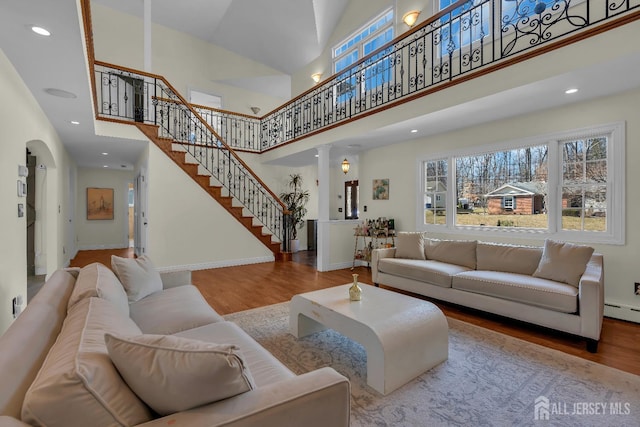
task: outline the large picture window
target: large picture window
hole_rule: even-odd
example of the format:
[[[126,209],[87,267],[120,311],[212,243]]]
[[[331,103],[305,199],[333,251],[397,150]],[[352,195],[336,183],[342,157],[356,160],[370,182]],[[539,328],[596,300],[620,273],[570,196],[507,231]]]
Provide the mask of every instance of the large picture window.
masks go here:
[[[527,143],[520,141],[488,147],[477,147],[475,151],[453,153],[422,161],[420,169],[422,186],[419,201],[420,210],[418,229],[458,233],[533,233],[576,241],[622,244],[624,240],[625,211],[624,206],[624,155],[625,149],[624,122],[529,139]]]

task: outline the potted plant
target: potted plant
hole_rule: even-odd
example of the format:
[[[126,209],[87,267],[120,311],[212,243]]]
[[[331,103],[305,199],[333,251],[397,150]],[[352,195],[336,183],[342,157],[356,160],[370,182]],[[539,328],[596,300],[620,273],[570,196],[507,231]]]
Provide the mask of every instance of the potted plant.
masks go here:
[[[289,230],[291,252],[297,252],[299,248],[299,241],[297,237],[297,231],[303,227],[304,223],[304,218],[307,212],[306,205],[309,201],[310,195],[308,191],[302,189],[303,177],[299,174],[291,174],[289,178],[287,185],[290,191],[281,193],[280,197],[290,213],[290,221],[288,222]]]

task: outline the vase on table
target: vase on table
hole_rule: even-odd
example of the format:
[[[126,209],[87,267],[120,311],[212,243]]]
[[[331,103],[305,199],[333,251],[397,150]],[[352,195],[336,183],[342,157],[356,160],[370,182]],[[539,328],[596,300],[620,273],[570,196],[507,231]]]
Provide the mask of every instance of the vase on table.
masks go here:
[[[353,301],[359,301],[361,300],[361,296],[362,290],[359,286],[358,283],[358,274],[353,274],[353,283],[351,287],[349,288],[349,292],[350,300]]]

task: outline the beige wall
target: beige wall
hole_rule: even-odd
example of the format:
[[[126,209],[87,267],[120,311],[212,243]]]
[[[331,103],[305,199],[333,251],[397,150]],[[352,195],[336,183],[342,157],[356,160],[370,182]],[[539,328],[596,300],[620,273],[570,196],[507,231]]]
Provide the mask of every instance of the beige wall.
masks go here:
[[[491,144],[620,121],[626,121],[626,245],[592,245],[605,256],[605,294],[608,303],[621,304],[640,309],[640,297],[633,295],[633,283],[640,280],[640,273],[637,268],[638,259],[640,255],[640,225],[636,220],[640,204],[640,199],[635,196],[635,183],[640,182],[640,170],[634,165],[640,157],[640,119],[637,108],[640,90],[625,93],[476,126],[365,152],[360,156],[361,204],[369,207],[368,217],[386,216],[395,218],[397,230],[416,230],[416,212],[419,160],[427,158],[431,155],[450,152],[454,150]],[[372,200],[371,192],[367,190],[374,178],[390,178],[390,197],[387,201]],[[513,237],[507,238],[477,234],[472,236],[450,235],[443,233],[444,237],[460,238],[471,237],[483,240],[542,245],[542,240]]]
[[[134,177],[133,172],[103,169],[82,169],[78,169],[76,207],[76,226],[77,244],[79,250],[123,248],[128,247],[128,184],[133,182]],[[87,188],[112,188],[114,192],[114,220],[88,220],[86,212]]]
[[[28,145],[38,157],[38,161],[46,165],[46,171],[36,175],[44,192],[39,204],[41,209],[38,213],[41,233],[36,250],[39,251],[38,264],[42,271],[50,274],[57,268],[63,266],[65,259],[63,252],[66,231],[64,218],[68,216],[65,190],[68,184],[69,169],[74,167],[62,145],[57,134],[33,97],[2,51],[0,51],[0,92],[4,98],[0,106],[0,144],[2,144],[2,156],[0,156],[0,198],[4,201],[0,207],[0,218],[2,242],[0,246],[0,334],[12,323],[11,308],[12,298],[21,294],[26,302],[26,217],[17,218],[17,204],[26,203],[26,199],[17,197],[18,165],[25,165],[26,151]]]
[[[260,106],[262,115],[286,101],[279,98],[246,90],[224,83],[225,79],[247,79],[274,76],[284,76],[281,72],[241,56],[215,45],[159,25],[153,25],[152,38],[152,72],[163,76],[187,99],[189,87],[223,97],[223,109],[252,115],[250,106]],[[103,61],[140,70],[144,69],[143,24],[142,20],[92,2],[92,12],[95,55],[97,60]],[[119,31],[113,31],[115,21]]]
[[[202,189],[160,150],[154,144],[150,144],[148,162],[148,238],[147,253],[158,267],[177,267],[184,266],[195,269],[210,268],[218,266],[256,262],[265,262],[272,258],[272,253],[221,206]]]

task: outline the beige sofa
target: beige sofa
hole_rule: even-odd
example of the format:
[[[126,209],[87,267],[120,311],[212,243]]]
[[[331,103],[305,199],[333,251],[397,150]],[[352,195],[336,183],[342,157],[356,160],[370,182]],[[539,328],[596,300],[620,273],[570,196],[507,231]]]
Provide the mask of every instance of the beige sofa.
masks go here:
[[[153,291],[152,287],[137,293],[128,287],[141,278],[135,274],[115,276],[109,268],[97,263],[81,269],[57,270],[0,339],[0,426],[46,425],[51,427],[140,425],[149,426],[348,426],[350,414],[350,386],[348,380],[330,367],[299,375],[294,374],[234,323],[226,321],[211,308],[191,282],[190,272],[176,272],[159,275],[162,289]],[[168,358],[157,352],[148,360],[136,353],[119,352],[120,359],[116,370],[115,347],[106,348],[105,333],[126,341],[147,337],[188,344],[178,348],[170,348],[136,345],[135,350],[168,352]],[[192,370],[191,359],[184,361],[181,357],[215,357],[227,377],[218,379],[219,372],[196,371],[186,383],[180,376]],[[178,380],[167,386],[155,375],[178,375]],[[135,393],[139,386],[150,404]],[[203,365],[209,368],[208,358]]]
[[[586,338],[588,351],[596,352],[602,326],[604,303],[604,275],[602,255],[594,253],[592,248],[547,240],[544,247],[536,247],[493,244],[484,242],[429,239],[421,233],[399,233],[395,248],[373,250],[371,266],[373,282],[433,298],[558,330]]]

